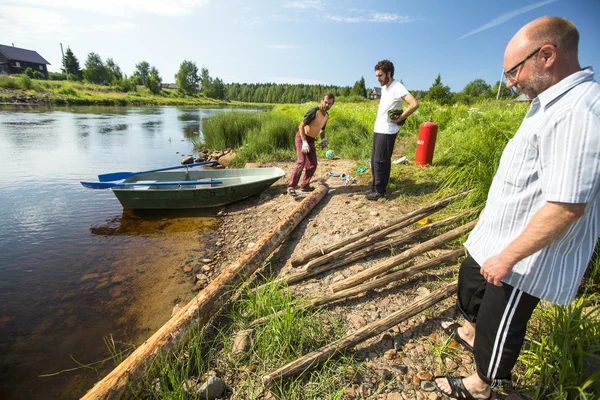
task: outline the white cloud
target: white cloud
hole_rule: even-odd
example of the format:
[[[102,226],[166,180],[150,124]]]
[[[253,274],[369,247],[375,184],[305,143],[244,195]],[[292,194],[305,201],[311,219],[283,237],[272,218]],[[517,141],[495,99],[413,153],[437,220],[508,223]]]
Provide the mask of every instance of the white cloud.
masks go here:
[[[175,16],[191,14],[197,8],[207,5],[210,0],[104,0],[100,1],[82,0],[8,0],[8,2],[17,4],[21,6],[27,6],[78,10],[100,14],[124,17],[131,17],[140,12],[154,14],[164,16]]]
[[[58,12],[41,8],[13,6],[0,6],[0,19],[2,20],[3,28],[14,37],[21,38],[42,38],[58,34],[65,39],[70,39],[81,33],[90,32],[117,32],[134,29],[136,25],[130,22],[114,22],[105,24],[81,25],[71,22],[68,18]]]
[[[467,37],[481,32],[506,22],[513,18],[530,11],[554,2],[559,0],[546,0],[527,6],[523,7],[511,12],[502,15],[498,17],[476,29],[458,38],[460,40]]]
[[[415,19],[407,16],[403,16],[398,14],[387,13],[383,13],[371,12],[370,14],[362,16],[350,17],[341,16],[335,15],[326,15],[325,18],[338,22],[351,23],[360,23],[364,22],[381,23],[406,23],[415,21]]]
[[[322,1],[318,0],[300,0],[302,1],[297,1],[287,2],[284,6],[288,8],[305,9],[313,9],[320,10],[324,9],[324,5]]]
[[[315,79],[306,78],[286,77],[271,77],[267,78],[266,82],[278,83],[283,84],[283,83],[292,84],[324,84],[323,82]]]
[[[281,50],[296,49],[300,46],[281,44],[276,44],[274,45],[267,45],[264,47]]]

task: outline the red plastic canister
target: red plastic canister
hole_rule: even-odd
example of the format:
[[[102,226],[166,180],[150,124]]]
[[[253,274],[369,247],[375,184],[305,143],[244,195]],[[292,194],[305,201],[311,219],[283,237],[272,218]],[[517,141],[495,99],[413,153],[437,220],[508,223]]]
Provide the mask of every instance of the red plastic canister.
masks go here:
[[[436,139],[438,127],[436,123],[432,122],[430,117],[430,121],[422,123],[420,126],[415,157],[415,165],[428,165],[432,162]]]

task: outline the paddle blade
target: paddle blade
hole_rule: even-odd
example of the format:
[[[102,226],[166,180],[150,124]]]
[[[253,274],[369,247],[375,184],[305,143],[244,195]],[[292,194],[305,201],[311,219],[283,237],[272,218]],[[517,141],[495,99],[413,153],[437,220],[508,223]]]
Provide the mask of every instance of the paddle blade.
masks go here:
[[[99,175],[98,174],[98,178],[100,182],[107,182],[121,180],[125,179],[138,173],[134,172],[116,172],[115,173],[111,173]]]

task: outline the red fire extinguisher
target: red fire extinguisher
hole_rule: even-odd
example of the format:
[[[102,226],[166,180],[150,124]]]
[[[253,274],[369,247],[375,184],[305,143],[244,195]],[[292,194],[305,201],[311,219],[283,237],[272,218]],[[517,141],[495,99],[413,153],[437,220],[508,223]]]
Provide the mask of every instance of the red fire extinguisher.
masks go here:
[[[421,124],[420,126],[415,157],[415,165],[428,165],[432,162],[438,128],[437,124],[432,122],[432,118],[430,117],[429,121]]]

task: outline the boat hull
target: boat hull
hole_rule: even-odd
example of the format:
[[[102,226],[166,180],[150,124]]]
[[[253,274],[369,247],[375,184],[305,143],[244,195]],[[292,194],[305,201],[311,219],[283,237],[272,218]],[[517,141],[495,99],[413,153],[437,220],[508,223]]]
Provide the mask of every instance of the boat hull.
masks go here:
[[[241,169],[182,171],[169,171],[140,174],[124,180],[124,183],[140,183],[140,186],[122,187],[111,189],[121,204],[125,209],[187,209],[216,207],[232,203],[260,193],[268,188],[285,174],[281,168],[252,168],[250,169]],[[143,186],[143,182],[197,181],[210,179],[222,181],[222,184],[208,184],[185,186],[174,185],[149,187]]]

